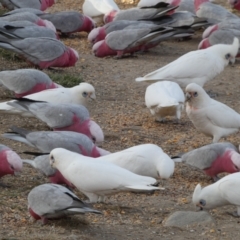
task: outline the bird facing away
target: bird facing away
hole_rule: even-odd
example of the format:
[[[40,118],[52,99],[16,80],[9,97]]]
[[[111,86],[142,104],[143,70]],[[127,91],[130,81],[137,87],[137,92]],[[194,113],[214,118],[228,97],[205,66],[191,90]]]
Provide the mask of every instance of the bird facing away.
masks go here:
[[[100,212],[91,208],[85,203],[81,200],[71,191],[65,187],[55,184],[42,184],[32,189],[28,195],[28,209],[32,217],[36,220],[41,219],[43,224],[47,223],[47,220],[54,219],[62,218],[71,215],[78,214],[93,213],[100,214]]]
[[[240,168],[240,155],[237,149],[233,144],[227,142],[215,143],[204,146],[193,150],[184,154],[179,158],[173,157],[174,162],[182,162],[205,172],[205,174],[213,178],[214,181],[220,180],[217,175],[224,172],[231,173],[239,172]]]
[[[157,82],[148,86],[145,93],[145,103],[147,107],[150,111],[152,115],[156,116],[156,121],[164,122],[166,116],[175,116],[177,120],[178,121],[179,121],[181,117],[181,113],[184,108],[185,97],[184,94],[182,90],[177,83],[168,81],[164,81],[160,82]]]
[[[238,52],[239,46],[239,40],[235,37],[233,43],[230,45],[222,44],[218,44],[208,48],[207,49],[192,51],[184,55],[172,62],[163,67],[148,74],[143,77],[136,78],[136,81],[164,81],[162,80],[172,81],[178,83],[180,86],[185,88],[189,83],[195,83],[201,86],[215,77],[222,72],[227,65],[235,58]]]
[[[56,148],[50,152],[50,162],[51,166],[58,169],[65,178],[69,181],[80,191],[89,198],[89,202],[102,202],[105,200],[105,196],[124,191],[145,191],[160,190],[159,188],[152,186],[157,183],[154,178],[142,176],[133,173],[125,169],[104,160],[96,160],[92,158],[88,157],[60,148]]]
[[[200,184],[196,186],[192,197],[192,201],[194,205],[198,206],[202,210],[208,210],[227,205],[232,205],[237,206],[237,212],[232,213],[235,216],[240,217],[240,191],[239,187],[240,183],[240,173],[234,173],[224,177],[218,181],[213,184],[210,185],[203,188],[202,188]]]
[[[203,133],[208,136],[212,137],[212,142],[215,143],[219,141],[222,137],[226,137],[231,134],[235,133],[239,130],[240,126],[240,114],[235,111],[231,108],[226,105],[211,98],[209,96],[202,87],[194,83],[190,83],[186,88],[186,102],[187,100],[186,111],[188,116],[197,130]]]

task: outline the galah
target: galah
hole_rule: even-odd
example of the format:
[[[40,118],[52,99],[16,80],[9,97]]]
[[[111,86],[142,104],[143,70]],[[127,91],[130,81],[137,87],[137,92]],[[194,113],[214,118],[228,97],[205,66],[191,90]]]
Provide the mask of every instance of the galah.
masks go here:
[[[22,142],[39,150],[44,153],[50,153],[51,150],[55,148],[61,147],[84,155],[93,157],[97,157],[109,154],[109,152],[96,146],[87,136],[83,134],[70,131],[45,131],[31,132],[27,130],[15,127],[10,128],[14,131],[11,133],[6,133],[2,135],[3,137],[17,141]]]
[[[148,27],[150,28],[157,27],[157,25],[151,22],[141,21],[140,21],[121,20],[118,21],[115,21],[108,23],[101,27],[95,28],[89,33],[88,38],[89,41],[94,44],[95,43],[105,39],[106,36],[110,33],[118,30],[122,30],[127,27],[130,26],[134,26],[138,28],[140,27],[138,26]]]
[[[238,16],[230,12],[225,8],[217,4],[212,3],[208,0],[194,0],[195,11],[197,16],[201,18],[204,18],[214,23],[220,22],[226,19],[234,18],[237,19],[238,17]]]
[[[118,11],[120,10],[116,3],[115,4],[114,0],[85,0],[82,6],[82,10],[84,14],[84,15],[88,16],[92,18],[97,22],[99,23],[103,21],[103,16],[113,10]]]
[[[192,199],[193,204],[200,208],[200,210],[208,210],[227,205],[232,205],[237,206],[237,211],[233,213],[233,216],[238,217],[240,216],[240,193],[239,189],[240,179],[240,173],[236,173],[225,176],[221,179],[213,184],[207,186],[203,188],[202,188],[200,184],[196,186],[193,194]]]
[[[18,40],[16,39],[9,39],[0,36],[0,47],[14,52],[25,58],[29,62],[34,65],[42,69],[53,67],[70,67],[75,65],[79,58],[77,51],[72,48],[66,46],[60,41],[56,39],[44,37],[34,38],[27,38]]]
[[[232,173],[239,172],[240,168],[240,155],[237,149],[233,144],[226,142],[219,143],[215,143],[207,145],[191,151],[184,154],[180,157],[172,159],[176,162],[182,162],[199,169],[204,171],[206,175],[212,177],[215,181],[219,179],[217,175],[220,173]]]
[[[33,13],[29,12],[19,12],[19,13],[3,16],[5,15],[0,16],[0,21],[7,21],[11,22],[20,21],[28,21],[33,23],[39,26],[43,26],[49,28],[55,32],[56,32],[56,30],[53,24],[47,20],[44,20],[39,17]]]
[[[49,160],[49,154],[45,154],[47,155],[43,155],[37,156],[34,160],[24,159],[21,161],[24,163],[26,163],[30,165],[49,178],[50,182],[56,184],[63,184],[67,186],[72,188],[74,187],[70,182],[65,179],[59,171],[51,167]]]
[[[21,172],[22,168],[22,161],[19,155],[11,149],[8,147],[2,144],[0,144],[0,178],[6,175],[13,175],[19,172]]]
[[[87,108],[82,105],[69,103],[65,104],[41,102],[30,100],[23,98],[8,104],[18,109],[19,111],[24,110],[33,114],[37,118],[44,122],[51,128],[55,131],[71,131],[78,132],[84,134],[90,138],[96,144],[100,143],[104,141],[104,136],[103,132],[101,128],[97,123],[90,119],[90,116]]]
[[[0,2],[2,5],[10,10],[16,9],[19,8],[31,8],[38,9],[43,11],[50,7],[54,4],[55,4],[57,0],[0,0]]]
[[[238,37],[236,38],[240,39],[240,30],[232,29],[220,29],[216,31],[214,31],[208,38],[204,38],[200,43],[199,42],[198,49],[205,49],[214,45],[219,44],[231,44],[233,41],[234,37]],[[239,57],[239,53],[240,51],[238,51],[238,53],[236,57]]]
[[[157,46],[160,42],[169,38],[175,33],[175,30],[171,28],[160,27],[156,30],[148,27],[142,28],[137,29],[133,27],[134,28],[126,28],[122,30],[114,31],[108,34],[105,39],[98,42],[94,44],[92,48],[93,54],[97,57],[103,57],[111,55],[117,55],[118,58],[122,57],[126,53],[131,53],[139,51],[144,50]]]
[[[240,10],[240,1],[238,0],[228,0],[228,2],[231,6],[233,9]]]
[[[95,23],[90,17],[86,16],[85,16],[79,12],[75,11],[61,11],[63,12],[49,13],[45,13],[39,16],[41,17],[41,18],[49,21],[53,23],[53,24],[57,30],[58,31],[63,34],[69,34],[77,32],[90,32],[94,27],[95,29]]]
[[[38,101],[42,101],[52,103],[61,104],[70,103],[82,105],[86,106],[87,105],[89,100],[95,100],[96,98],[95,91],[94,87],[90,84],[83,82],[78,85],[71,88],[66,88],[60,87],[62,88],[49,89],[39,92],[28,95],[25,96],[25,98],[32,100]],[[12,101],[14,100],[10,101],[0,103],[0,109],[1,111],[5,111],[8,113],[14,113],[18,114],[20,112],[10,105]]]
[[[197,130],[203,133],[208,136],[212,137],[212,142],[215,143],[219,141],[222,137],[226,137],[231,134],[235,133],[239,130],[240,126],[240,114],[235,111],[231,108],[226,105],[211,98],[209,96],[202,87],[194,83],[192,83],[187,86],[185,91],[186,93],[186,102],[187,100],[186,111],[188,116]]]
[[[174,171],[174,162],[161,148],[156,145],[152,144],[143,144],[135,146],[125,149],[125,150],[114,153],[98,158],[97,161],[102,159],[112,163],[139,175],[152,177],[157,179],[161,178],[162,179],[167,179],[171,177]]]
[[[239,46],[239,40],[235,37],[232,45],[219,44],[203,50],[192,51],[184,55],[172,62],[163,67],[152,72],[148,74],[143,77],[136,78],[135,81],[161,81],[165,80],[172,81],[178,83],[181,87],[185,87],[191,83],[195,83],[202,86],[208,81],[209,81],[222,72],[227,65],[235,58],[238,52]]]
[[[203,39],[209,37],[214,31],[221,30],[230,30],[228,29],[239,30],[240,28],[240,19],[230,18],[231,19],[226,19],[222,21],[217,24],[210,26],[203,32],[202,37]]]
[[[181,117],[181,113],[184,108],[185,97],[183,92],[179,85],[177,83],[168,81],[163,81],[161,82],[157,82],[148,86],[145,93],[145,103],[150,112],[156,119],[156,121],[164,122],[166,116],[175,116],[177,120],[178,121],[179,121]]]
[[[26,38],[32,38],[45,37],[58,39],[59,38],[57,34],[52,30],[48,28],[41,26],[36,26],[38,25],[32,26],[24,26],[16,27],[9,22],[8,24],[2,27],[0,22],[0,35],[2,36],[6,36],[13,39],[16,39],[20,40]]]
[[[23,21],[16,21],[12,22],[8,21],[0,21],[0,27],[2,28],[6,28],[7,30],[9,24],[10,25],[13,27],[24,27],[22,28],[32,26],[39,26],[34,23],[26,20]]]
[[[100,212],[91,208],[85,203],[81,200],[71,191],[65,187],[55,184],[43,184],[33,188],[28,195],[28,209],[31,216],[36,220],[41,220],[43,224],[46,224],[48,220],[54,219],[63,218],[69,215],[81,214],[90,213],[100,214]]]
[[[148,7],[138,8],[132,8],[124,10],[120,10],[120,11],[113,10],[105,15],[104,18],[104,22],[107,23],[114,21],[125,20],[130,20],[134,21],[143,20],[157,20],[157,19],[162,17],[162,16],[166,15],[178,7],[176,6],[172,6],[167,3],[161,2],[157,4],[158,5]]]
[[[127,191],[145,191],[160,190],[160,188],[152,186],[157,183],[154,178],[143,176],[138,175],[131,172],[114,164],[108,162],[104,160],[93,159],[61,148],[57,148],[52,150],[50,154],[50,162],[51,166],[59,170],[64,177],[69,181],[80,191],[89,198],[89,201],[93,203],[96,202],[104,202],[106,195],[110,195],[118,192]]]
[[[9,90],[14,92],[15,96],[18,98],[24,97],[24,96],[42,91],[48,89],[63,87],[55,83],[50,79],[48,75],[41,71],[33,69],[17,69],[19,70],[1,71],[0,74],[0,84]]]

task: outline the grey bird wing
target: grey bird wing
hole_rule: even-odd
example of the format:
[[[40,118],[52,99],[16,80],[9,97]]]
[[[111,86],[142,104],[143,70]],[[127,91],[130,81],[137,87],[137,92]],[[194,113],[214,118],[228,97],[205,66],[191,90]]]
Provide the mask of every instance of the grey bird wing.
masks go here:
[[[0,144],[0,152],[2,152],[4,150],[12,150],[10,148],[2,144]]]
[[[33,160],[29,160],[25,159],[21,161],[24,163],[25,163],[29,164],[34,167],[34,168],[38,170],[46,176],[48,176],[46,177],[52,176],[56,173],[56,169],[52,168],[50,164],[49,157],[49,155],[42,155],[37,157]]]
[[[11,40],[10,43],[16,50],[18,52],[20,51],[22,55],[26,57],[32,62],[38,65],[39,61],[51,61],[61,56],[66,50],[66,46],[61,42],[55,39],[51,38],[46,38],[43,37],[39,38],[28,38],[21,40]]]
[[[232,44],[234,37],[238,37],[240,40],[240,30],[232,29],[220,29],[218,30],[213,32],[208,38],[211,45],[222,44]]]
[[[80,121],[80,123],[90,118],[88,110],[83,106],[82,105],[74,104],[55,104],[40,102],[34,102],[25,100],[25,98],[23,98],[19,101],[17,101],[13,102],[14,106],[18,105],[25,108],[32,113],[39,119],[46,123],[49,127],[54,128],[59,128],[66,127],[72,125],[74,121],[74,117],[77,117]]]
[[[234,14],[233,14],[225,9],[225,8],[219,5],[208,2],[207,2],[203,4],[202,4],[196,12],[196,15],[201,18],[211,19],[216,20],[220,22],[224,19],[231,18],[239,18]]]
[[[76,11],[68,11],[64,12],[60,12],[48,14],[44,14],[40,16],[43,19],[45,19],[53,23],[53,24],[57,30],[63,33],[70,33],[78,29],[82,26],[84,20],[84,16],[80,13]]]
[[[35,25],[35,26],[17,27],[13,26],[10,24],[6,25],[8,26],[4,26],[4,28],[0,28],[0,34],[4,34],[18,39],[31,38],[45,37],[52,38],[56,38],[56,36],[55,32],[48,28]]]
[[[22,27],[33,26],[37,26],[37,25],[29,21],[16,21],[12,22],[8,21],[0,21],[0,27],[5,29],[8,30],[9,28],[16,27]]]
[[[10,0],[11,3],[17,8],[31,8],[40,9],[41,7],[41,2],[38,0]]]
[[[8,89],[17,93],[23,93],[28,91],[33,88],[36,84],[45,84],[50,86],[52,84],[52,80],[48,77],[48,75],[41,71],[33,69],[17,69],[19,70],[5,71],[1,71],[0,74],[0,83],[1,83]]]
[[[236,151],[237,151],[236,147],[233,144],[229,143],[213,143],[215,144],[210,144],[194,150],[189,152],[185,154],[181,157],[182,161],[192,166],[200,169],[203,170],[208,168],[211,167],[212,163],[228,149],[232,149]]]
[[[129,29],[125,30],[120,30],[112,32],[111,33],[107,35],[105,40],[108,46],[113,50],[124,50],[134,45],[135,42],[147,35],[150,31],[150,29]]]
[[[76,152],[77,153],[81,153],[82,151],[80,148],[80,146],[86,150],[88,155],[89,154],[90,154],[94,146],[94,145],[90,139],[86,136],[82,134],[74,132],[66,131],[53,131],[55,132],[47,131],[42,131],[38,132],[33,132],[27,135],[27,140],[32,143],[32,145],[36,146],[39,150],[45,153],[48,153],[55,148],[64,148],[70,151]]]
[[[57,212],[66,210],[72,208],[84,208],[88,206],[83,202],[72,192],[66,188],[60,185],[54,184],[44,184],[37,187],[36,187],[29,193],[28,198],[28,203],[30,208],[36,213],[41,216],[43,216],[49,214],[53,214]]]
[[[15,14],[4,16],[0,15],[0,20],[7,21],[26,21],[35,22],[40,19],[38,16],[30,12],[20,12]]]
[[[140,22],[136,21],[124,20],[121,20],[117,21],[113,21],[106,24],[104,26],[106,33],[109,34],[109,33],[114,31],[121,30],[130,25],[137,24]]]
[[[44,12],[40,10],[32,8],[19,8],[14,10],[13,10],[3,14],[2,16],[6,16],[15,14],[19,13],[28,12],[32,13],[36,15],[40,15],[45,13]]]

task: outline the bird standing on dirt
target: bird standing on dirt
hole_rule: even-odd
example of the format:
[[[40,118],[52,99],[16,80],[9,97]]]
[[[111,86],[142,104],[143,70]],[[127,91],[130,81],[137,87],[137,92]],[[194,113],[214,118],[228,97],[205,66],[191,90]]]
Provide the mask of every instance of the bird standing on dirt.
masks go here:
[[[100,212],[91,208],[78,198],[73,192],[66,188],[60,185],[54,184],[44,184],[36,187],[32,189],[28,195],[28,209],[31,215],[36,221],[41,219],[43,224],[46,224],[48,220],[60,218],[65,217],[69,215],[91,213],[100,214]]]
[[[187,102],[186,111],[189,118],[192,122],[196,129],[204,134],[213,138],[213,143],[218,142],[222,137],[226,137],[231,134],[235,133],[239,130],[240,126],[240,114],[235,111],[231,108],[226,105],[211,98],[209,96],[204,90],[203,88],[195,83],[190,83],[186,88],[186,100]]]
[[[192,51],[184,55],[172,62],[163,67],[148,74],[143,77],[136,78],[136,81],[165,81],[163,80],[172,81],[178,83],[180,86],[185,88],[189,83],[195,83],[201,86],[215,77],[223,71],[224,69],[230,62],[234,61],[239,49],[239,40],[235,37],[232,45],[222,44],[218,44],[204,50],[200,50]]]
[[[185,153],[179,157],[173,157],[174,162],[181,162],[204,171],[208,176],[212,177],[215,182],[219,179],[217,175],[224,172],[231,173],[240,172],[240,155],[236,147],[232,144],[227,142],[217,143],[207,145],[193,150],[189,152]]]
[[[114,164],[108,162],[103,159],[95,159],[88,157],[60,148],[56,148],[50,152],[50,162],[51,166],[58,169],[65,178],[69,181],[85,195],[89,198],[90,202],[102,202],[105,200],[105,196],[124,191],[134,191],[139,192],[156,190],[160,190],[160,188],[152,186],[157,183],[154,178],[142,176],[133,173]]]

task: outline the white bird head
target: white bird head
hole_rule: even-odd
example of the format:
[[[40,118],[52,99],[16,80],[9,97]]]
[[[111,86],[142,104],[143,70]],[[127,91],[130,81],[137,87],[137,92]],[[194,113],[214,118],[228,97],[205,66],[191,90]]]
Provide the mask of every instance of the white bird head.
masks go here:
[[[84,83],[80,83],[79,85],[72,88],[73,93],[76,97],[76,103],[78,100],[79,104],[86,106],[89,99],[94,100],[96,99],[95,90],[93,86],[91,84],[83,82]]]
[[[236,37],[234,37],[233,42],[231,45],[225,44],[218,44],[210,47],[211,51],[213,51],[220,55],[220,57],[224,59],[225,61],[225,65],[227,65],[230,63],[228,62],[234,63],[235,61],[235,57],[237,56],[239,49],[239,39]]]
[[[192,200],[193,204],[200,208],[200,210],[204,210],[205,209],[207,210],[222,206],[227,204],[227,200],[223,199],[219,192],[218,187],[219,182],[217,182],[215,183],[210,185],[203,188],[202,188],[200,184],[198,184],[195,188],[192,198]]]
[[[194,107],[195,108],[199,108],[204,106],[209,103],[209,99],[210,101],[211,99],[202,87],[195,83],[190,83],[192,84],[187,85],[185,92],[186,92],[186,100],[190,106]]]
[[[67,159],[68,159],[71,161],[71,157],[70,160],[69,158],[69,154],[73,153],[65,149],[61,148],[56,148],[54,149],[50,152],[49,157],[51,167],[58,169],[59,165],[69,163],[69,161],[63,161]]]

